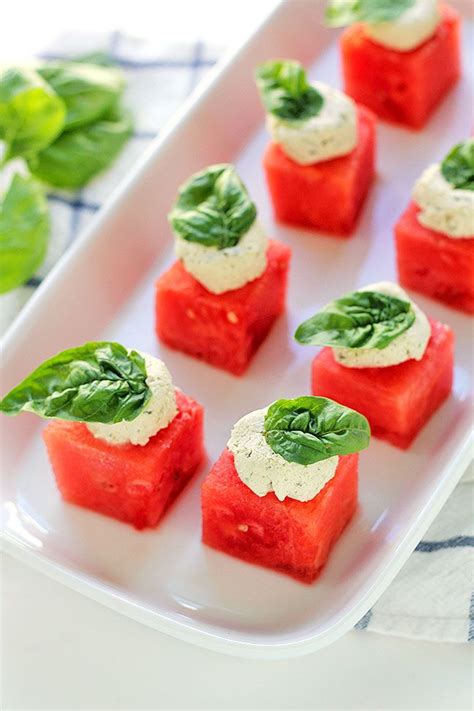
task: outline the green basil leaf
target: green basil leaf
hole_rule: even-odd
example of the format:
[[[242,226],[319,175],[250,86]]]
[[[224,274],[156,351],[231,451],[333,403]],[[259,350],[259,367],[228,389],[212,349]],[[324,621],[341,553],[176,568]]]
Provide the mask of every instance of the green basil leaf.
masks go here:
[[[366,291],[356,291],[329,303],[318,313],[301,324],[295,332],[295,338],[300,344],[310,345],[368,349],[370,348],[383,349],[415,322],[415,314],[410,302],[378,292]]]
[[[238,176],[233,166],[229,164],[213,165],[194,175],[180,187],[177,201],[169,215],[169,220],[175,233],[184,240],[198,243],[204,246],[222,249],[235,246],[243,235],[251,226],[255,220],[257,212],[255,204],[251,201],[244,185]]]
[[[269,407],[265,418],[264,429],[264,438],[273,451],[288,461],[304,465],[308,465],[334,456],[354,453],[368,447],[370,439],[370,427],[366,418],[359,413],[324,397],[305,396],[289,400],[279,400]]]
[[[19,286],[28,280],[41,264],[45,256],[50,232],[50,223],[47,202],[42,188],[34,179],[16,174],[13,178],[0,204],[0,293],[4,293]]]
[[[146,382],[146,370],[144,358],[135,351],[129,351],[121,345],[113,342],[92,342],[79,347],[63,351],[42,364],[0,401],[0,411],[8,415],[16,415],[23,411],[32,412],[42,417],[84,422],[114,423],[133,420],[138,416],[151,397],[151,392]]]
[[[75,129],[95,121],[104,115],[118,100],[123,92],[124,86],[123,74],[119,70],[85,63],[57,63],[38,68],[38,72],[64,102],[66,107],[66,116],[64,130],[70,130]]]
[[[326,21],[328,25],[335,27],[347,26],[357,22],[364,22],[377,23],[391,21],[397,18],[414,5],[415,0],[331,0],[328,4],[326,11]]]
[[[6,150],[5,161],[16,156],[28,157],[45,148],[56,138],[63,128],[66,110],[64,103],[38,73],[32,70],[12,67],[0,72],[0,139],[6,142]]]
[[[470,138],[465,141],[458,144],[450,151],[441,164],[441,171],[443,176],[455,189],[474,190],[474,138]]]
[[[317,115],[323,106],[324,100],[321,94],[308,82],[305,69],[299,62],[288,60],[267,61],[256,69],[256,82],[266,112],[286,121],[298,121],[307,119]]]
[[[52,186],[60,188],[75,189],[83,186],[112,163],[132,133],[132,118],[118,107],[97,121],[77,129],[65,132],[53,143],[29,162],[30,169],[38,178]]]

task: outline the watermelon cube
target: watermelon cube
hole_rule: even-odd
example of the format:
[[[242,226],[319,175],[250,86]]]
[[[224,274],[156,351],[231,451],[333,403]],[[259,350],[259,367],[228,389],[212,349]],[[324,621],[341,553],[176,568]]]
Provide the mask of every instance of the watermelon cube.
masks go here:
[[[457,81],[460,75],[460,19],[458,13],[446,5],[441,5],[442,19],[434,35],[421,45],[410,52],[401,52],[383,46],[371,40],[366,34],[361,24],[352,25],[343,32],[340,39],[345,90],[354,100],[372,109],[380,118],[414,128],[421,128],[446,93]]]
[[[312,367],[312,393],[333,399],[348,407],[355,408],[368,419],[374,436],[384,439],[403,449],[407,448],[434,412],[448,396],[452,388],[454,335],[450,327],[430,319],[432,334],[423,358],[419,362],[413,359],[400,364],[383,368],[349,368],[338,363],[335,359],[331,348],[324,348],[314,359]]]
[[[178,413],[167,428],[160,430],[144,447],[130,444],[115,446],[94,437],[83,423],[57,420],[50,423],[45,429],[43,435],[60,492],[66,501],[95,511],[131,524],[138,529],[156,526],[163,515],[196,471],[204,456],[203,443],[203,407],[177,389],[176,393]]]
[[[439,300],[452,307],[471,314],[474,313],[474,239],[457,239],[451,238],[424,226],[416,219],[420,208],[412,202],[396,224],[395,231],[398,270],[400,283],[409,288]]]
[[[306,583],[311,583],[317,578],[328,558],[331,549],[352,517],[357,507],[358,493],[358,454],[341,456],[335,475],[311,501],[303,502],[287,498],[281,502],[272,491],[263,497],[256,496],[240,479],[235,468],[233,454],[226,448],[205,480],[202,489],[203,542],[209,546],[246,561],[279,571]]]
[[[347,236],[353,231],[363,202],[374,176],[376,133],[376,120],[372,113],[363,107],[358,107],[358,122],[359,132],[357,145],[351,154],[306,166],[298,164],[286,155],[277,143],[270,143],[265,152],[263,161],[268,185],[277,219],[284,223],[311,228],[340,236]]]
[[[240,376],[246,369],[252,356],[265,338],[275,320],[285,309],[287,278],[290,256],[289,248],[277,242],[270,242],[267,254],[267,268],[260,277],[240,288],[217,295],[210,292],[185,270],[181,262],[177,262],[158,279],[156,286],[156,330],[159,339],[167,345]]]

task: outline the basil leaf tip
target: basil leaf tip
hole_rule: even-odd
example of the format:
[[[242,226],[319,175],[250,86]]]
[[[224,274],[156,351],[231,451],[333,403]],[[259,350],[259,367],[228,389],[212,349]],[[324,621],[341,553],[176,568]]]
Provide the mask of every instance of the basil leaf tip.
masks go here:
[[[16,415],[23,411],[32,412],[44,418],[55,418],[72,421],[105,423],[110,424],[136,419],[151,397],[151,392],[146,382],[147,373],[143,357],[136,351],[130,351],[120,344],[112,342],[91,342],[79,347],[66,350],[47,360],[37,368],[0,401],[0,412],[9,415]]]
[[[288,400],[278,400],[269,407],[264,422],[264,437],[271,449],[288,461],[307,466],[334,456],[354,453],[366,448],[370,440],[370,425],[363,415],[334,401],[323,397],[305,396]]]
[[[396,19],[415,4],[415,0],[331,0],[327,6],[325,16],[326,23],[330,26],[335,27],[347,26],[359,22],[377,23],[391,21]]]
[[[345,348],[384,349],[396,338],[408,329],[415,322],[415,315],[411,302],[374,291],[356,291],[329,303],[319,312],[301,324],[295,332],[295,340],[304,345],[328,346]]]
[[[202,171],[195,174],[179,188],[178,198],[168,217],[173,230],[178,237],[190,242],[195,242],[205,247],[215,247],[220,250],[235,246],[255,221],[257,213],[256,206],[251,200],[245,187],[231,164],[216,164],[208,167]]]
[[[455,189],[470,190],[474,190],[474,138],[469,138],[453,147],[452,149],[444,159],[441,164],[441,173],[448,183]]]
[[[280,119],[291,122],[305,120],[317,115],[320,111],[324,102],[323,96],[308,82],[305,69],[299,62],[291,60],[270,60],[260,65],[256,71],[256,81],[264,107],[267,113],[271,114]]]

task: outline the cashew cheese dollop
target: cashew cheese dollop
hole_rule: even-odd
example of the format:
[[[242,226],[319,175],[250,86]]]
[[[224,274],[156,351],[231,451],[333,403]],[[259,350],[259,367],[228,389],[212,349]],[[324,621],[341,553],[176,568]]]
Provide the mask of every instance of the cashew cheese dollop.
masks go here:
[[[412,301],[401,287],[391,282],[381,282],[366,286],[358,291],[371,291],[378,292],[410,302],[415,314],[415,320],[409,328],[398,336],[383,349],[371,348],[365,349],[333,347],[334,358],[340,364],[349,368],[375,368],[396,365],[411,359],[422,360],[431,335],[431,326],[424,312]]]
[[[353,100],[344,93],[321,82],[311,83],[323,97],[323,104],[318,114],[307,119],[296,121],[288,121],[271,114],[267,114],[267,128],[272,138],[292,160],[302,165],[312,164],[348,154],[354,149],[357,143],[358,127],[356,106]]]
[[[393,20],[376,23],[364,23],[364,31],[372,40],[381,45],[400,52],[409,52],[422,44],[434,34],[441,20],[438,4],[438,0],[415,0],[414,4]]]
[[[474,238],[474,191],[470,190],[455,188],[442,175],[440,163],[436,163],[426,169],[415,184],[412,195],[413,199],[421,209],[417,216],[418,221],[426,227],[452,238]]]
[[[167,427],[178,413],[176,402],[176,394],[169,371],[162,361],[147,354],[140,353],[144,359],[147,374],[146,382],[151,391],[151,397],[144,409],[134,420],[121,422],[113,424],[93,423],[86,423],[87,428],[97,438],[114,445],[130,444],[144,446],[159,431]]]
[[[310,465],[303,465],[288,461],[272,450],[264,438],[264,424],[267,407],[250,413],[239,420],[234,426],[227,446],[234,456],[234,464],[239,477],[257,496],[262,497],[273,490],[279,500],[283,501],[286,497],[303,502],[313,499],[335,475],[339,457],[334,456]]]
[[[196,242],[187,241],[177,235],[175,243],[176,255],[182,262],[185,269],[191,274],[209,291],[215,294],[220,294],[234,289],[238,289],[262,275],[267,265],[267,257],[268,239],[259,222],[255,220],[248,230],[235,246],[222,249],[212,246],[208,247]]]

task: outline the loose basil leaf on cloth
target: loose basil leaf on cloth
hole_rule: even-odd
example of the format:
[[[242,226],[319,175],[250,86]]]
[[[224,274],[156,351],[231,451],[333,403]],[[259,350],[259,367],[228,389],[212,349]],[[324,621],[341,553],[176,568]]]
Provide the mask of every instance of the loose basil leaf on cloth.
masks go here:
[[[301,324],[295,332],[295,338],[300,344],[310,345],[368,349],[370,348],[383,349],[415,322],[415,314],[410,302],[378,292],[368,291],[356,291],[329,303],[319,312]]]
[[[75,129],[97,120],[109,109],[116,104],[124,90],[124,79],[122,74],[118,69],[105,67],[86,63],[59,63],[39,67],[38,72],[64,102],[66,107],[65,131]]]
[[[47,203],[43,190],[35,179],[15,174],[5,194],[0,202],[0,293],[4,293],[23,284],[31,277],[43,261],[48,243],[50,231],[50,223]]]
[[[443,176],[455,189],[474,190],[474,138],[470,138],[465,141],[458,144],[450,151],[441,164],[441,172]]]
[[[328,25],[335,27],[347,26],[357,22],[364,22],[377,23],[389,21],[396,19],[415,4],[415,0],[331,0],[328,4],[326,11],[326,21]]]
[[[317,115],[323,106],[324,100],[321,94],[308,82],[305,69],[300,63],[292,60],[277,60],[265,62],[256,69],[256,81],[265,110],[278,118],[289,121],[295,121],[304,120]]]
[[[6,153],[4,157],[4,162],[16,156],[28,157],[45,148],[56,138],[63,128],[66,114],[65,104],[62,100],[37,72],[31,69],[11,67],[0,72],[0,139],[6,142]]]
[[[58,188],[75,189],[83,186],[112,163],[132,133],[132,120],[128,113],[117,107],[107,113],[104,117],[93,123],[64,133],[51,145],[28,162],[31,172],[44,182]]]
[[[152,395],[146,381],[147,373],[143,357],[135,351],[129,351],[120,344],[112,342],[91,342],[79,347],[63,351],[42,364],[0,401],[0,411],[8,415],[15,415],[23,411],[33,412],[42,417],[84,422],[114,423],[133,420],[139,415]]]
[[[269,406],[264,423],[264,436],[271,449],[288,461],[304,465],[309,465],[336,455],[355,453],[367,447],[370,440],[370,427],[366,418],[359,413],[324,397],[305,396],[289,400],[280,400]]]
[[[257,212],[255,204],[251,200],[245,187],[231,164],[218,164],[213,165],[194,175],[179,188],[178,198],[169,216],[169,221],[175,233],[184,240],[198,243],[206,247],[217,247],[219,250],[235,246],[243,235],[251,226],[255,220]]]

